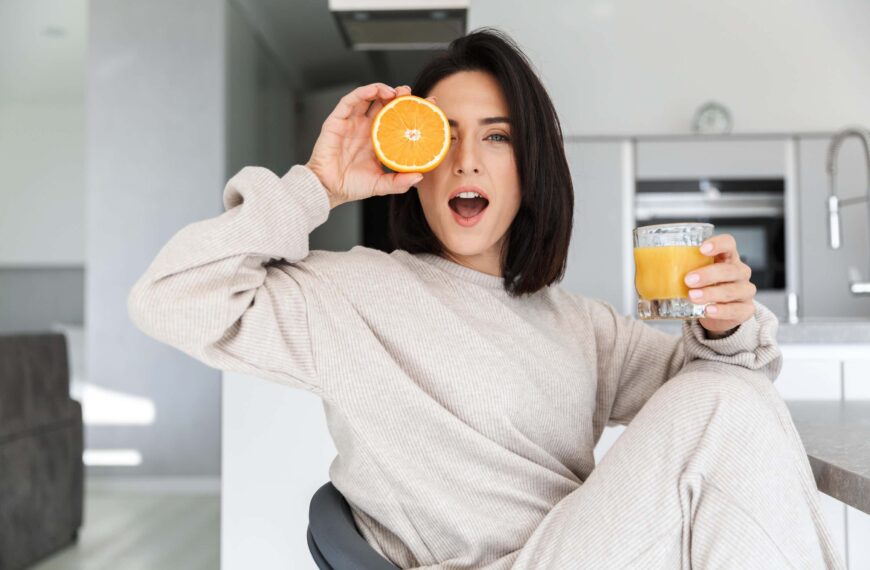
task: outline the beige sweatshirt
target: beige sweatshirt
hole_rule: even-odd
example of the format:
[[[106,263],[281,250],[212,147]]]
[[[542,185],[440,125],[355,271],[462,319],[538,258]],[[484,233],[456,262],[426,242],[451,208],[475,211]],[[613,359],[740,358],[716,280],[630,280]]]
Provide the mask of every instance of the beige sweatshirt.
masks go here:
[[[264,167],[245,167],[228,181],[223,193],[224,213],[183,227],[165,245],[129,293],[129,316],[139,329],[214,368],[257,376],[320,395],[337,452],[328,475],[347,500],[363,536],[376,550],[400,567],[505,568],[545,515],[561,499],[582,484],[595,466],[593,450],[606,424],[627,424],[654,391],[690,363],[776,378],[782,365],[775,314],[756,301],[756,314],[725,338],[709,339],[697,321],[685,322],[679,337],[617,312],[611,305],[553,285],[521,300],[508,297],[501,279],[429,254],[387,253],[357,245],[347,252],[309,251],[308,234],[326,220],[330,211],[326,189],[308,168],[296,164],[282,178]]]

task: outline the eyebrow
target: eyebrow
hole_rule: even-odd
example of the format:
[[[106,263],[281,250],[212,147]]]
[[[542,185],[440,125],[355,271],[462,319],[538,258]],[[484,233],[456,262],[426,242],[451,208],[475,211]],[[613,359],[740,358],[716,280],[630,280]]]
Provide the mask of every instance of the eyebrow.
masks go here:
[[[505,123],[510,124],[510,121],[508,117],[501,116],[489,117],[478,120],[480,125],[486,125],[500,123]],[[453,119],[448,119],[449,125],[453,127],[457,127],[458,125],[457,121]]]

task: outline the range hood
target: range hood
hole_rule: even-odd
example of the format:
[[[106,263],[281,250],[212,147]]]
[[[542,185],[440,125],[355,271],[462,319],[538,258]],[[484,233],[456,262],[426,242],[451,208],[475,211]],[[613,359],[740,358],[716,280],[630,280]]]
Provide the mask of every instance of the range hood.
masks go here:
[[[465,34],[467,13],[470,0],[329,0],[329,10],[333,15],[347,47],[355,51],[386,50],[433,50],[446,48],[450,41]]]

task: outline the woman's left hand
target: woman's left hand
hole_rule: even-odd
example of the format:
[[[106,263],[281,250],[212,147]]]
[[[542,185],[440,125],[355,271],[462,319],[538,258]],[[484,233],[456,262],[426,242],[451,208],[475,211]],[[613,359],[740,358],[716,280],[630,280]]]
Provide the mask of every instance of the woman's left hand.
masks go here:
[[[752,317],[755,311],[753,300],[757,289],[755,285],[749,281],[752,269],[741,260],[736,247],[736,242],[731,234],[714,235],[701,244],[700,250],[703,254],[714,257],[714,263],[689,272],[684,279],[690,290],[689,295],[695,304],[706,304],[705,317],[699,318],[699,323],[708,331],[715,333],[722,333],[738,326]],[[698,281],[691,281],[692,276],[698,276]]]

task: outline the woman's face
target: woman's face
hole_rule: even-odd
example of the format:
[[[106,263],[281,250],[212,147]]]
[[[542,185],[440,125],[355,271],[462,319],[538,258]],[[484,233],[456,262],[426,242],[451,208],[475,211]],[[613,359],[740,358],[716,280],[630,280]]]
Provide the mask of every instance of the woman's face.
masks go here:
[[[444,160],[416,185],[426,220],[437,237],[445,247],[450,258],[463,265],[494,275],[501,275],[501,250],[508,230],[520,206],[521,196],[518,172],[512,147],[507,102],[496,80],[488,72],[464,71],[455,73],[439,81],[426,96],[435,98],[435,103],[444,111],[451,125],[451,146]],[[488,197],[488,205],[480,214],[468,220],[450,208],[449,199],[462,187],[475,187]]]

